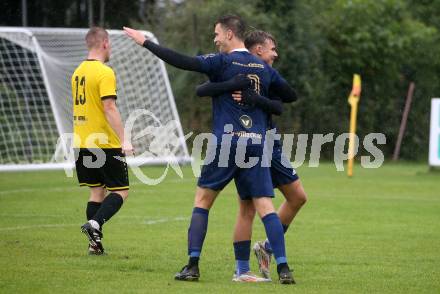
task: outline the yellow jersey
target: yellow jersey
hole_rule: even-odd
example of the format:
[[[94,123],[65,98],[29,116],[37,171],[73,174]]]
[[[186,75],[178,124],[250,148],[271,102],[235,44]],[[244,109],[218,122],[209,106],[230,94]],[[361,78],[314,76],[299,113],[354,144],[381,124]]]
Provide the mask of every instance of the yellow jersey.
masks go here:
[[[111,97],[116,98],[116,78],[113,70],[108,66],[97,60],[86,60],[79,65],[74,72],[71,79],[71,84],[73,103],[73,110],[74,148],[121,148],[121,143],[118,136],[111,127],[106,119],[102,103],[102,99],[110,98]]]

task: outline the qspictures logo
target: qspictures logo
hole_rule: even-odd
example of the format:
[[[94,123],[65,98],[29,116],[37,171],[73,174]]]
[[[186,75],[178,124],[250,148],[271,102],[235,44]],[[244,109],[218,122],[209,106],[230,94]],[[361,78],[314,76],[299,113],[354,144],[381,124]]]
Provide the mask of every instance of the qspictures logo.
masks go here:
[[[210,147],[222,154],[217,161],[218,167],[226,167],[233,165],[239,168],[251,168],[259,164],[263,167],[271,167],[273,154],[281,158],[281,164],[288,168],[296,168],[306,164],[306,158],[309,158],[308,167],[319,167],[323,144],[333,144],[333,161],[337,171],[344,171],[344,162],[348,160],[349,156],[347,148],[350,133],[336,134],[332,133],[324,134],[278,134],[275,129],[266,131],[265,136],[241,130],[234,130],[232,124],[225,124],[223,134],[219,139],[212,133],[199,133],[192,139],[191,164],[194,177],[199,177],[202,166],[208,165],[214,161],[216,152],[207,152],[203,158],[204,150]],[[190,132],[182,137],[178,135],[179,122],[173,120],[163,124],[152,112],[144,109],[139,109],[132,112],[125,123],[125,135],[135,146],[137,141],[145,136],[149,138],[149,144],[142,146],[142,150],[135,150],[136,156],[128,159],[134,159],[129,166],[137,179],[147,185],[156,185],[162,182],[171,168],[180,178],[184,178],[179,159],[179,150],[193,134]],[[362,138],[354,135],[354,155],[358,154],[362,145],[365,155],[360,156],[360,165],[364,168],[378,168],[384,163],[384,155],[377,145],[386,145],[386,136],[381,133],[371,133]],[[61,161],[76,162],[73,146],[81,146],[77,144],[72,144],[79,136],[68,132],[59,138],[57,149],[67,150]],[[145,174],[148,169],[141,169],[141,165],[147,158],[151,162],[165,162],[162,174],[153,178]],[[95,152],[96,160],[85,158],[84,166],[91,168],[99,168],[103,166],[106,160],[105,152]],[[92,134],[86,139],[86,147],[97,141],[101,144],[105,144],[108,139],[104,133]],[[262,156],[248,156],[248,148],[250,144],[261,146],[264,150]],[[142,117],[146,117],[154,123],[134,129],[135,122]],[[240,119],[244,126],[252,127],[252,120],[244,115]],[[73,177],[73,170],[65,169],[67,177]],[[436,138],[440,138],[440,126],[437,122]],[[237,144],[232,144],[231,140],[234,135],[238,136]],[[292,149],[296,140],[296,150]],[[232,159],[229,154],[235,154]],[[438,108],[440,111],[440,99]]]

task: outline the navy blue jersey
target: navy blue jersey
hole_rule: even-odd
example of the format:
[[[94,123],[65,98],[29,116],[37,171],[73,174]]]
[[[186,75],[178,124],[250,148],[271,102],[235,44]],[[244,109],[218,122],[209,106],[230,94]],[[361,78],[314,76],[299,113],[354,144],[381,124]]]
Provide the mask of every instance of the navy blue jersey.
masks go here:
[[[278,134],[278,129],[275,123],[271,114],[268,114],[268,130],[275,129],[275,134]],[[281,146],[281,141],[279,140],[275,140],[274,142],[274,146],[277,148]],[[273,96],[273,93],[272,95],[270,90],[269,92],[269,96],[268,97],[270,100]],[[279,78],[281,78],[283,82],[288,83],[281,77]],[[274,68],[273,70],[279,75],[277,71]]]
[[[283,83],[287,84],[287,83],[281,76],[278,72],[277,70],[272,68],[272,70],[276,73],[273,73],[279,77],[279,80],[276,82],[279,83]],[[272,119],[272,115],[269,115],[269,124],[268,129],[276,129],[276,125],[273,121]],[[267,96],[266,97],[270,99],[275,96],[273,89],[273,87],[275,87],[278,85],[276,84],[275,83],[269,91],[269,95]],[[281,102],[286,102],[282,100],[284,99],[280,99],[283,101]]]
[[[251,79],[253,87],[257,93],[263,96],[268,96],[269,89],[285,82],[278,73],[268,65],[247,51],[234,51],[228,54],[223,53],[213,54],[209,54],[197,57],[202,63],[203,72],[208,75],[211,82],[222,82],[230,79],[238,74],[245,74]],[[224,131],[225,124],[231,124],[233,128],[233,135],[232,144],[236,144],[239,137],[251,138],[253,137],[261,139],[261,145],[263,142],[265,133],[269,126],[269,116],[261,109],[240,104],[233,100],[231,93],[225,93],[221,95],[213,98],[213,133],[217,137],[219,144]]]

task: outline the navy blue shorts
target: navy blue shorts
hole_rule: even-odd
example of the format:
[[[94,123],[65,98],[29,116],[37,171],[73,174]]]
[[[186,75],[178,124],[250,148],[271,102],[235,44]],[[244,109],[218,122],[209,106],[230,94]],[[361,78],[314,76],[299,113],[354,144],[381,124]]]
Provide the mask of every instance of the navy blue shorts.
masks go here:
[[[236,146],[231,146],[229,154],[223,157],[220,161],[220,151],[221,145],[217,145],[208,147],[206,160],[215,155],[214,160],[207,164],[203,165],[200,177],[198,181],[198,186],[202,188],[208,188],[216,191],[220,191],[234,178],[237,191],[242,200],[249,200],[253,198],[264,197],[274,197],[273,186],[271,178],[270,167],[261,167],[262,147],[258,146],[247,146],[244,158],[244,163],[249,162],[249,157],[258,157],[258,162],[255,166],[247,168],[236,162]]]
[[[282,147],[279,145],[275,145],[273,151],[272,156],[271,167],[270,169],[273,186],[274,188],[291,183],[299,179],[299,178],[295,170],[291,165],[290,161],[282,154]]]

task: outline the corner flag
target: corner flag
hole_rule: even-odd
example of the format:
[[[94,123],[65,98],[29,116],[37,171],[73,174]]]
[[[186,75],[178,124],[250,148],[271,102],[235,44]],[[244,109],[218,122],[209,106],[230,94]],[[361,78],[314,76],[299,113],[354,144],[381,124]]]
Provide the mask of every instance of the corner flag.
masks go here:
[[[360,75],[354,73],[353,79],[353,83],[352,90],[348,99],[348,102],[351,106],[350,125],[348,157],[348,163],[347,174],[350,178],[353,174],[354,150],[354,146],[355,142],[354,142],[356,131],[357,113],[361,90],[361,80]]]

